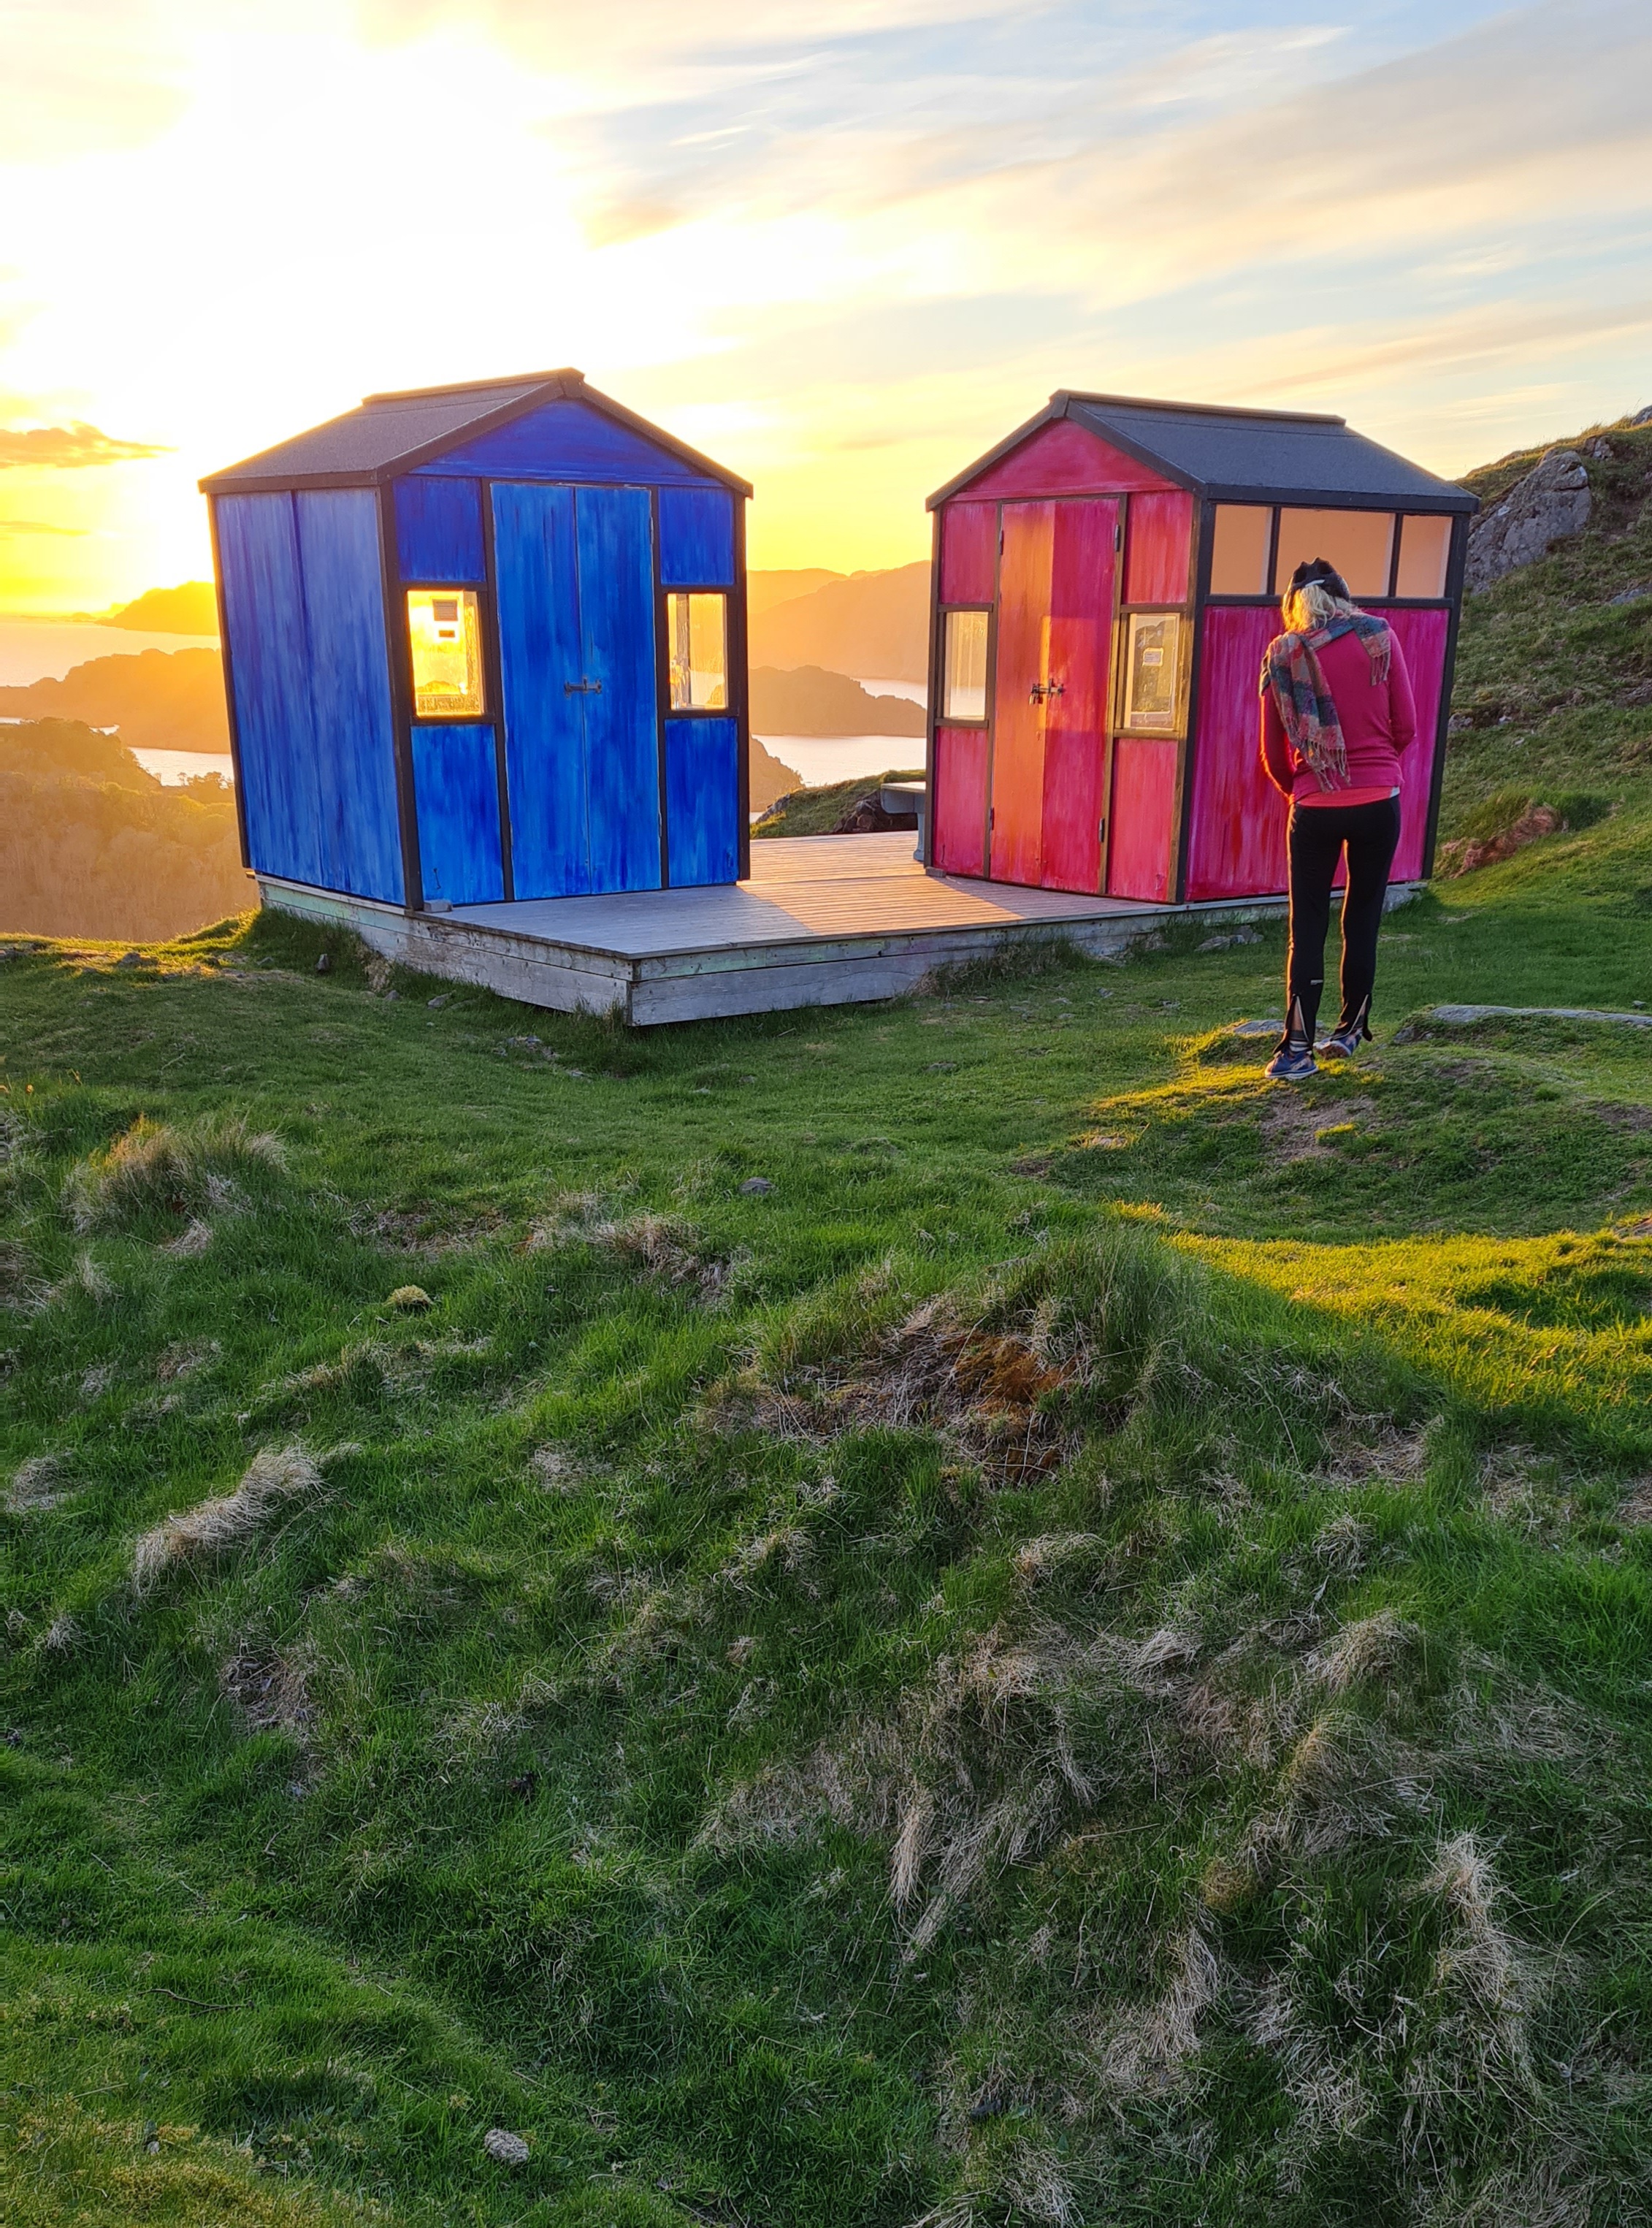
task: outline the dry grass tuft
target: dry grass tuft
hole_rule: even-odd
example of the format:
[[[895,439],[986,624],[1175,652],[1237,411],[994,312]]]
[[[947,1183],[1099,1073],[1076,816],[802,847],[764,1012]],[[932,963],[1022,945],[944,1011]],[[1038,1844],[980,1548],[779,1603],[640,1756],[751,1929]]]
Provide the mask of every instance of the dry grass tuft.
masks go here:
[[[170,1258],[198,1258],[208,1251],[214,1240],[214,1232],[210,1224],[196,1216],[191,1220],[183,1232],[175,1238],[163,1243],[159,1251]]]
[[[71,1655],[84,1639],[83,1629],[75,1619],[67,1613],[60,1613],[54,1619],[42,1636],[41,1645],[48,1653],[62,1655]]]
[[[927,1302],[874,1339],[869,1353],[797,1370],[788,1386],[748,1379],[726,1405],[720,1421],[780,1436],[823,1441],[843,1431],[883,1427],[938,1430],[997,1482],[1013,1483],[1045,1475],[1067,1457],[1072,1441],[1045,1403],[1080,1374],[1073,1359],[1053,1356],[1040,1341],[1036,1320],[1024,1330],[999,1328],[985,1320],[961,1316],[951,1296]]]
[[[172,1571],[192,1563],[213,1559],[256,1537],[281,1508],[292,1501],[317,1492],[323,1485],[322,1475],[311,1457],[298,1445],[263,1450],[253,1461],[233,1494],[199,1503],[195,1508],[168,1518],[138,1540],[134,1548],[132,1576],[138,1592],[144,1593]]]
[[[528,1251],[584,1245],[610,1253],[630,1270],[706,1303],[720,1298],[732,1262],[707,1245],[697,1228],[678,1215],[645,1211],[619,1217],[601,1194],[587,1192],[563,1194],[550,1213],[535,1224],[527,1240]]]
[[[46,1512],[57,1507],[67,1497],[61,1486],[64,1467],[61,1457],[49,1453],[28,1458],[15,1469],[6,1493],[5,1508],[10,1514],[25,1514]]]
[[[279,1731],[305,1740],[314,1719],[304,1665],[298,1656],[285,1656],[275,1649],[262,1649],[243,1642],[221,1668],[221,1685],[225,1694],[240,1709],[253,1731]]]
[[[262,1183],[285,1168],[285,1150],[275,1135],[254,1131],[240,1117],[215,1118],[181,1127],[142,1117],[106,1150],[79,1161],[65,1182],[61,1198],[73,1227],[83,1233],[125,1229],[156,1213],[196,1219],[209,1211],[233,1212],[245,1206],[243,1182]]]
[[[1419,1629],[1386,1608],[1344,1627],[1331,1641],[1305,1658],[1306,1673],[1336,1696],[1375,1680],[1389,1680],[1421,1644]]]
[[[1201,2022],[1220,1994],[1220,1975],[1218,1959],[1197,1920],[1193,1921],[1173,1944],[1169,1983],[1148,2008],[1133,2007],[1110,2027],[1097,2050],[1098,2071],[1106,2087],[1127,2092],[1162,2091],[1175,2086],[1198,2051]]]

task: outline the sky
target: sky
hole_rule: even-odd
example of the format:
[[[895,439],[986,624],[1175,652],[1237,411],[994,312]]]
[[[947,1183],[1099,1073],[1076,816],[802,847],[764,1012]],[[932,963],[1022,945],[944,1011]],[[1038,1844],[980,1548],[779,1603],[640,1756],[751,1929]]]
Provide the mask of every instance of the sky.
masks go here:
[[[1652,11],[1642,0],[1370,0],[1295,7],[1262,0],[1079,0],[996,7],[964,0],[0,0],[0,611],[91,611],[209,569],[201,477],[385,389],[567,366],[754,482],[750,556],[757,567],[880,567],[928,554],[925,497],[1063,387],[1333,411],[1444,475],[1652,403]]]

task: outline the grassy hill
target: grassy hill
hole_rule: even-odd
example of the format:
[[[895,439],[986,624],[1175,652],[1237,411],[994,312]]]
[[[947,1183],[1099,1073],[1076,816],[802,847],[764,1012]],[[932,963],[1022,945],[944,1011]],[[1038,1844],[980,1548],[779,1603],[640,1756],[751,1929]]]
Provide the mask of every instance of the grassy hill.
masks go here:
[[[1265,1091],[1220,1025],[1277,1006],[1279,944],[961,978],[927,1000],[629,1037],[385,973],[272,918],[156,950],[146,964],[26,944],[4,963],[3,1898],[4,2208],[8,2219],[609,2223],[1433,2219],[1645,2217],[1649,2180],[1644,1801],[1649,1744],[1652,1031],[1581,1025],[1421,1032],[1298,1096]],[[1385,943],[1386,1018],[1450,997],[1626,1008],[1652,995],[1646,939],[1624,935],[1618,880],[1652,881],[1652,826],[1624,813],[1395,914]],[[526,2139],[520,2168],[483,2148],[496,2128]]]
[[[1652,817],[1596,621],[1566,568],[1632,563],[1607,515],[1587,541],[1476,601],[1464,634],[1472,687],[1522,688],[1527,643],[1596,695],[1458,734],[1450,808],[1463,822],[1516,788],[1498,733],[1617,808],[1393,913],[1384,930],[1378,1047],[1298,1092],[1265,1087],[1233,1017],[1278,1012],[1282,940],[975,970],[908,1002],[630,1035],[407,976],[276,918],[229,923],[146,954],[10,938],[0,987],[0,2216],[25,2228],[465,2222],[477,2228],[1008,2228],[1008,2224],[1630,2223],[1652,2212],[1652,2008],[1645,1785],[1652,1762],[1652,1030],[1625,1023],[1432,1021],[1441,1000],[1652,1010]]]
[[[221,656],[216,648],[196,647],[171,652],[150,649],[136,654],[104,656],[72,668],[62,678],[48,677],[27,685],[0,688],[0,718],[68,720],[117,728],[128,746],[223,753],[230,748]]]

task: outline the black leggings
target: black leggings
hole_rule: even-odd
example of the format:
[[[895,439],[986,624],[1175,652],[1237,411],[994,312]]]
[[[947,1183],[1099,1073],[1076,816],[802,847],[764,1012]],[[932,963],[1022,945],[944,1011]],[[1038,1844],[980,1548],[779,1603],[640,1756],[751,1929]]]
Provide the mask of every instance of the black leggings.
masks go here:
[[[1378,937],[1388,878],[1400,830],[1399,800],[1390,797],[1357,805],[1291,806],[1288,829],[1290,914],[1286,1039],[1312,1045],[1323,983],[1324,957],[1333,878],[1345,845],[1348,871],[1341,915],[1341,1028],[1357,1025],[1368,1038],[1367,1020],[1374,982]]]

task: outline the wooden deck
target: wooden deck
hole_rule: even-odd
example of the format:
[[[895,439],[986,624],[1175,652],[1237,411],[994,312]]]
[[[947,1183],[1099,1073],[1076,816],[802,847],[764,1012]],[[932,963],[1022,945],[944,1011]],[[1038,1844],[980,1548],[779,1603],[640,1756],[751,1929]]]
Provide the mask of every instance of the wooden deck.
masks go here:
[[[735,886],[492,904],[407,916],[398,908],[262,877],[265,902],[300,914],[339,920],[386,954],[428,973],[484,986],[529,1003],[561,1010],[621,1010],[637,1026],[890,997],[912,990],[938,968],[976,959],[1007,944],[1057,936],[1094,955],[1113,952],[1175,917],[1208,917],[1213,926],[1281,912],[1281,899],[1181,908],[927,874],[914,858],[910,833],[754,842],[751,880]]]

